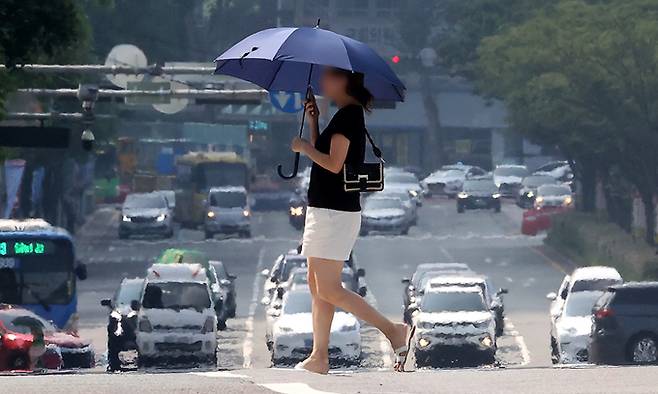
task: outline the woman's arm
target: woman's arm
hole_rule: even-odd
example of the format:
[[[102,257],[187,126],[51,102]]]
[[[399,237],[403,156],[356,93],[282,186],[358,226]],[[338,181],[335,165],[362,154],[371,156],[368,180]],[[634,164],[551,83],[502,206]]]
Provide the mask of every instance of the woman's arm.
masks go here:
[[[325,154],[320,152],[306,140],[297,137],[292,142],[292,150],[295,152],[299,152],[304,154],[314,162],[332,173],[337,174],[342,170],[347,154],[350,143],[348,138],[341,134],[334,134],[331,139],[330,150],[330,154]]]

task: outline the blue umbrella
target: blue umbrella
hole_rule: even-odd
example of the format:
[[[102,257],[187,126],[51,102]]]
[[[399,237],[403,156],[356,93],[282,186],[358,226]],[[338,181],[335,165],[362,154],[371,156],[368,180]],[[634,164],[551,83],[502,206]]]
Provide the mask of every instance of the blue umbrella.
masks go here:
[[[372,49],[363,43],[348,37],[317,27],[313,28],[305,27],[292,28],[288,27],[267,29],[248,36],[215,59],[217,65],[215,73],[234,76],[253,83],[269,91],[287,91],[305,93],[307,99],[312,89],[322,95],[318,82],[321,69],[314,66],[328,66],[363,73],[365,86],[378,101],[403,101],[405,87],[385,61]],[[278,174],[285,179],[291,179],[297,175],[300,154],[296,152],[293,172],[290,176],[283,174],[281,165],[278,166]],[[303,112],[299,135],[302,135],[305,114]]]

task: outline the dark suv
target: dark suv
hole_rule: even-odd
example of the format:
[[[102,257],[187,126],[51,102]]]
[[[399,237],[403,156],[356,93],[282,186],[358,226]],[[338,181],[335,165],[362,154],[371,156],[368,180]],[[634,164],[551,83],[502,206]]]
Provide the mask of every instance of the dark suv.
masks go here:
[[[655,364],[658,360],[658,282],[633,282],[622,285],[612,286],[602,295],[593,308],[593,322],[589,348],[589,360],[594,363],[601,364]]]

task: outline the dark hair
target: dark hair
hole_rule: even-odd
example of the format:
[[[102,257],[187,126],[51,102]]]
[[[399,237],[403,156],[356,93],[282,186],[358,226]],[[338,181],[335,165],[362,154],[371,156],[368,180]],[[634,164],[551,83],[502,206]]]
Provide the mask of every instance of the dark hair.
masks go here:
[[[364,74],[359,72],[355,72],[338,68],[334,68],[333,70],[336,74],[343,75],[347,78],[347,82],[346,93],[350,96],[357,100],[358,103],[368,112],[370,112],[373,99],[374,98],[370,91],[364,86]]]

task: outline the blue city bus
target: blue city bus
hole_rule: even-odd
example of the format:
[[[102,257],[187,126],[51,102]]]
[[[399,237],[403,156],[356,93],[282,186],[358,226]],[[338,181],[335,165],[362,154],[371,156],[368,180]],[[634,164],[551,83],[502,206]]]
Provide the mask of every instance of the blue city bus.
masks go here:
[[[53,226],[41,219],[29,219],[25,220],[0,220],[0,303],[16,305],[30,310],[55,324],[58,328],[75,330],[77,325],[77,300],[76,283],[78,279],[87,279],[86,266],[76,263],[73,239],[69,233],[63,229]]]

